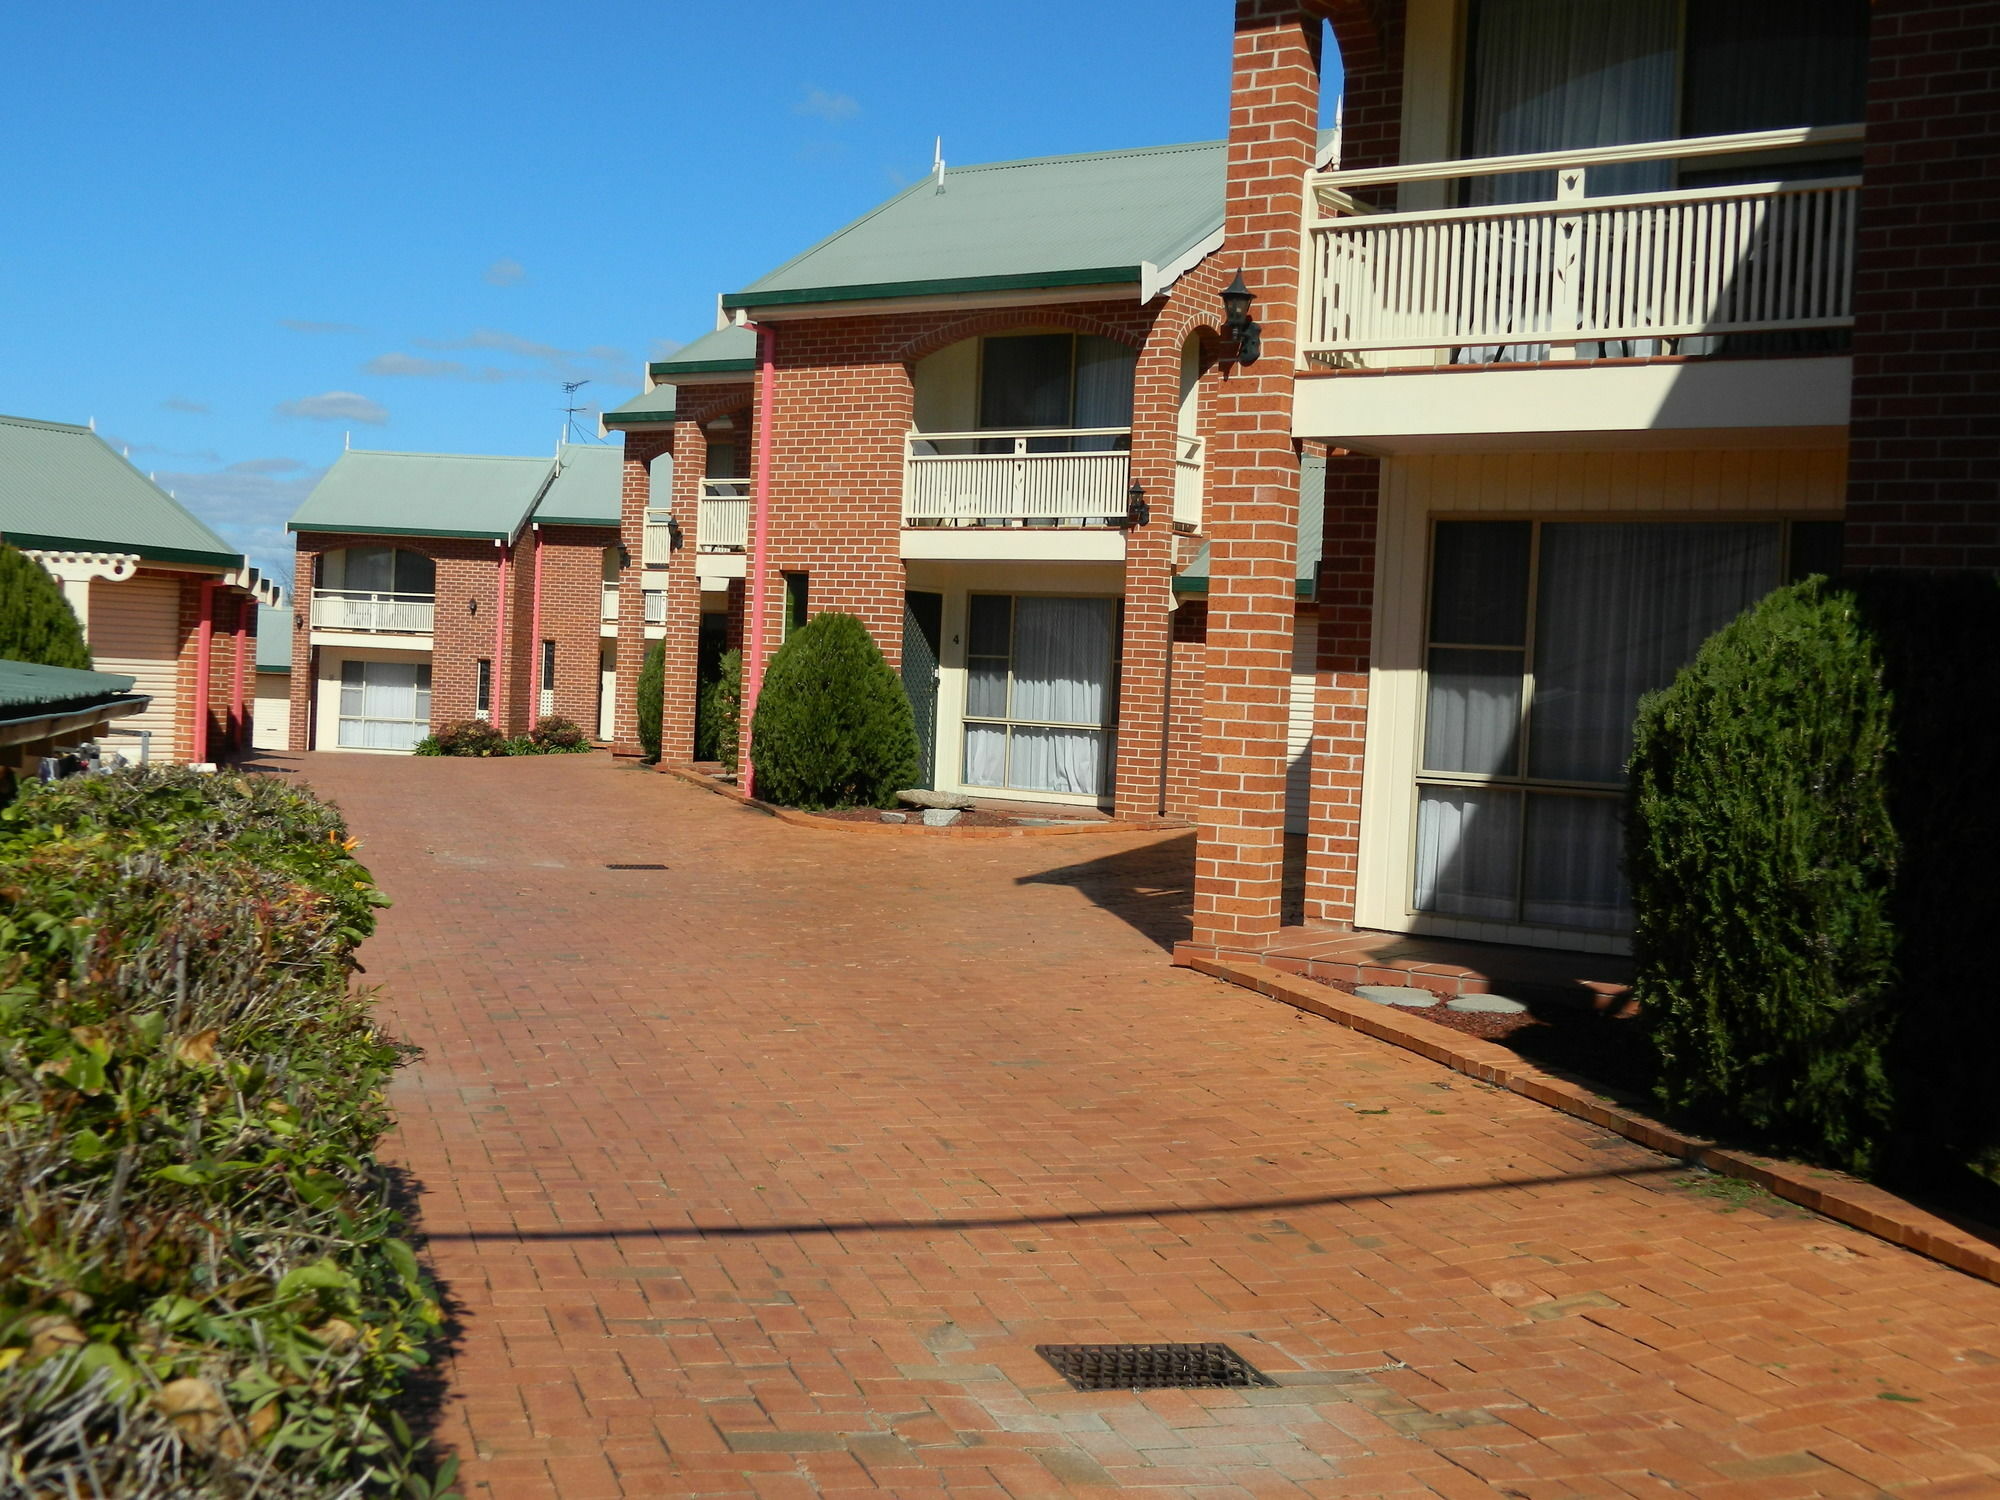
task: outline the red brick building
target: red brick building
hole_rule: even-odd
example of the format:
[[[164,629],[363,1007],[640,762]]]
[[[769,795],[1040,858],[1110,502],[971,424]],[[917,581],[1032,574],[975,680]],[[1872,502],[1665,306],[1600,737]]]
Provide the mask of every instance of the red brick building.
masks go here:
[[[1196,741],[1172,727],[1195,722],[1202,682],[1205,442],[1237,364],[1220,297],[1236,266],[1215,253],[1222,225],[1223,149],[1214,143],[945,169],[723,301],[729,323],[650,369],[654,386],[604,419],[627,434],[623,535],[630,556],[619,670],[630,678],[645,647],[631,595],[643,584],[663,585],[667,672],[663,740],[669,760],[691,754],[703,642],[746,646],[746,671],[755,676],[755,604],[761,595],[766,660],[790,621],[833,609],[859,616],[902,676],[917,714],[928,786],[985,797],[1100,806],[1137,819],[1193,814]],[[768,443],[768,519],[760,567],[755,514],[760,444]],[[1310,635],[1317,579],[1309,568],[1300,615],[1284,627]],[[617,739],[632,750],[632,723],[621,717]]]
[[[402,753],[445,723],[485,718],[510,735],[527,733],[542,716],[558,715],[606,738],[619,692],[615,678],[621,550],[617,532],[621,457],[617,446],[564,444],[553,459],[353,451],[343,454],[288,524],[297,537],[291,679],[290,747]]]

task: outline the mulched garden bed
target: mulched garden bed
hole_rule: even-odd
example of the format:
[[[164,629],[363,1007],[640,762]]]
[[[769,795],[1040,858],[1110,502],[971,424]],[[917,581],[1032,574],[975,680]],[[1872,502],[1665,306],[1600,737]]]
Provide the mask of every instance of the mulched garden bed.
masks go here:
[[[1074,822],[1081,824],[1103,821],[1096,819],[1061,819],[1019,814],[1004,814],[977,808],[961,810],[959,817],[947,826],[961,828],[1010,828]],[[875,809],[842,809],[816,812],[811,816],[844,822],[881,823],[881,812]],[[921,825],[921,809],[908,809],[908,823]]]
[[[1639,1018],[1637,1004],[1627,995],[1579,997],[1569,993],[1530,986],[1507,986],[1504,993],[1530,1007],[1524,1014],[1490,1014],[1453,1011],[1443,1004],[1411,1013],[1440,1025],[1503,1046],[1537,1065],[1630,1092],[1649,1095],[1654,1077],[1654,1054]]]

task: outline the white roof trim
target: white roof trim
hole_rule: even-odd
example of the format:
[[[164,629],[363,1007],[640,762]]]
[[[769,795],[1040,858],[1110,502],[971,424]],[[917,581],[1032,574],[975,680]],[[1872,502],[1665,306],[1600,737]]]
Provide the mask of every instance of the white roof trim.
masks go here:
[[[1219,227],[1165,266],[1141,262],[1139,302],[1147,303],[1169,290],[1179,278],[1221,247],[1225,237],[1225,229]]]

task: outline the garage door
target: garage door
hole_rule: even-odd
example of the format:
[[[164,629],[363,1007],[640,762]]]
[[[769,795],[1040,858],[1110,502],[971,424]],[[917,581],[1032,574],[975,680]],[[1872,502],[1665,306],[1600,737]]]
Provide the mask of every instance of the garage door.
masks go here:
[[[253,711],[252,744],[256,749],[283,750],[288,749],[290,716],[289,677],[268,673],[258,673]]]
[[[150,754],[157,762],[177,759],[175,739],[178,700],[176,679],[180,642],[180,579],[139,575],[122,582],[95,580],[91,583],[88,637],[96,670],[135,677],[135,691],[152,697],[146,712],[118,720],[108,742],[137,759],[133,730],[152,730]]]
[[[1312,614],[1299,614],[1295,619],[1293,660],[1288,712],[1285,832],[1305,834],[1309,819],[1313,728],[1315,723],[1317,652],[1317,616]]]

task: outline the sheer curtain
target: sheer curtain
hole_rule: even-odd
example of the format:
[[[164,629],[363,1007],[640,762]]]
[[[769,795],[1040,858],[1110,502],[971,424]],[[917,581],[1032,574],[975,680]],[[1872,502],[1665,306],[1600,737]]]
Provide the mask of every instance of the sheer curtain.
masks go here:
[[[427,664],[347,661],[342,664],[338,743],[351,748],[409,750],[428,730],[430,686],[430,669]]]
[[[1136,351],[1112,339],[1086,335],[1077,338],[1074,425],[1080,428],[1129,427],[1132,421],[1133,391]],[[1101,437],[1075,439],[1076,451],[1111,451],[1129,448],[1129,437]]]
[[[1105,598],[1023,597],[1015,602],[1012,719],[1047,725],[1103,725],[1108,717],[1115,603]],[[1094,795],[1102,791],[1105,736],[1098,730],[1017,727],[1013,734],[1009,784],[1017,788]]]

